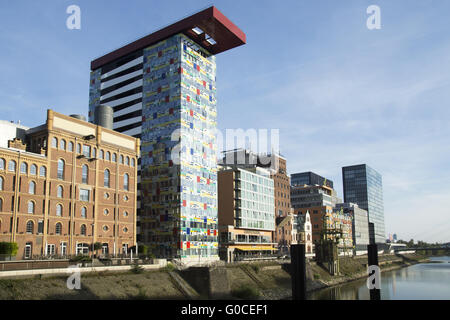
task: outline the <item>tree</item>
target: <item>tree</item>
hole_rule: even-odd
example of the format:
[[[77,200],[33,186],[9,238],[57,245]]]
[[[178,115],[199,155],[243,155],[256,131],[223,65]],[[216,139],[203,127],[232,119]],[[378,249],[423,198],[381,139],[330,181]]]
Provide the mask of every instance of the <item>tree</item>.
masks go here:
[[[15,256],[16,256],[18,251],[18,244],[14,242],[0,242],[0,255],[5,257],[10,256],[8,257]]]
[[[102,243],[98,242],[95,242],[94,245],[94,250],[96,251],[96,255],[98,255],[98,249],[99,251],[102,247]]]

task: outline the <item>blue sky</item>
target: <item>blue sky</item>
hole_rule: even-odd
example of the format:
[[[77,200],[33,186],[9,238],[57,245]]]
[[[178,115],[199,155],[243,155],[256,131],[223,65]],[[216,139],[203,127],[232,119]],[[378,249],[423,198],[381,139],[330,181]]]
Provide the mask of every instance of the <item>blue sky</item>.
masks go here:
[[[333,180],[342,198],[341,166],[366,163],[383,175],[386,232],[396,232],[400,238],[433,241],[450,241],[450,185],[450,89],[450,21],[448,17],[450,2],[443,0],[351,1],[300,0],[290,1],[135,1],[61,1],[18,1],[0,3],[0,119],[20,121],[25,125],[34,126],[44,122],[47,107],[66,114],[87,113],[88,104],[89,68],[91,60],[159,28],[213,4],[247,34],[247,45],[217,55],[218,118],[219,128],[255,128],[280,129],[280,151],[288,158],[288,172],[314,171]],[[381,8],[382,30],[368,30],[366,26],[366,8],[373,3]],[[81,7],[81,30],[67,30],[66,25],[66,9],[71,3]]]

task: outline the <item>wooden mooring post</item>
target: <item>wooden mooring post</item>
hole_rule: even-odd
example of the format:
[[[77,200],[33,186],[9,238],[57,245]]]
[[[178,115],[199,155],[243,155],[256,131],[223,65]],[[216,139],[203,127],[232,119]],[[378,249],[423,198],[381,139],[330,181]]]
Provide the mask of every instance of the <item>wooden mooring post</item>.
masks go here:
[[[290,252],[291,250],[291,268],[292,290],[292,300],[306,300],[306,269],[305,244],[298,244],[296,245],[291,245]]]

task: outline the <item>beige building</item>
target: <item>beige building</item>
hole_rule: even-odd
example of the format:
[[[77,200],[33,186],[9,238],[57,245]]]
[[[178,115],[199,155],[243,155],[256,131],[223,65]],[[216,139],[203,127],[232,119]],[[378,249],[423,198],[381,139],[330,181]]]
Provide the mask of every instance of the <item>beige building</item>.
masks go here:
[[[103,254],[117,254],[126,251],[136,244],[136,220],[137,158],[139,154],[139,139],[134,138],[84,121],[48,110],[46,124],[26,130],[25,135],[8,141],[8,147],[0,147],[0,241],[15,242],[20,246],[16,259],[28,259],[38,256],[64,256],[92,252],[94,243],[101,243]]]
[[[275,229],[273,181],[268,171],[260,168],[245,169],[223,166],[218,173],[218,199],[219,231],[219,254],[221,259],[229,262],[237,260],[256,259],[271,255],[276,249],[272,240],[272,233]]]

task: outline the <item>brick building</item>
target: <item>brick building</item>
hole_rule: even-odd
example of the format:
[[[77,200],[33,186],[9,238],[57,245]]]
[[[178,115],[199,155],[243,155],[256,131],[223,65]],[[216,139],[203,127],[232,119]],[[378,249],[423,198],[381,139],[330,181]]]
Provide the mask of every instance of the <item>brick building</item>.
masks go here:
[[[0,147],[0,241],[15,242],[20,246],[16,259],[28,259],[38,255],[53,256],[65,256],[79,253],[88,254],[95,242],[101,242],[103,254],[117,254],[136,244],[136,211],[137,159],[139,155],[139,140],[76,118],[67,116],[48,110],[46,124],[26,130],[24,136],[8,140],[8,148]]]

